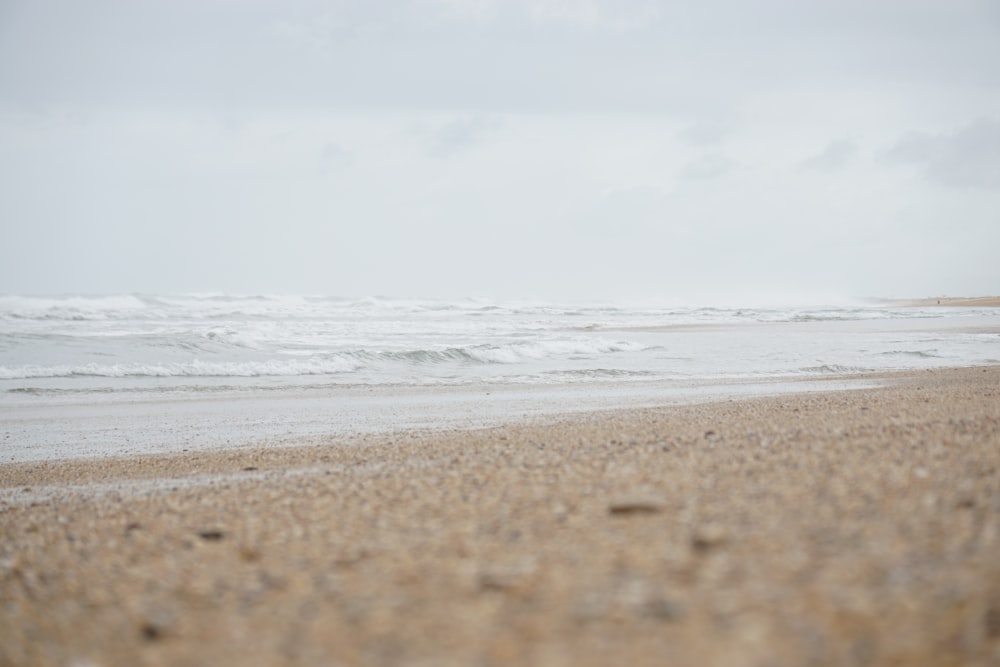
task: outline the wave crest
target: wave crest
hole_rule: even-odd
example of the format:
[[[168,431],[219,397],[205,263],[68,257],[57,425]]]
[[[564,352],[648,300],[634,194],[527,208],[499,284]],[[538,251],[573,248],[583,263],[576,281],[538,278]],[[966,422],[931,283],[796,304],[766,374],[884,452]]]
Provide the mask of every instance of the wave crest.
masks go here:
[[[590,359],[600,355],[643,350],[642,346],[622,341],[582,340],[517,342],[504,345],[484,344],[438,348],[399,350],[377,350],[359,349],[330,352],[314,352],[302,355],[289,352],[277,358],[233,360],[192,360],[150,363],[88,363],[82,364],[5,366],[0,368],[0,380],[70,377],[226,377],[332,375],[368,369],[377,370],[405,369],[421,366],[518,364],[524,362],[561,358]],[[191,352],[205,353],[205,346],[191,346]],[[251,352],[253,348],[252,341],[245,345]]]

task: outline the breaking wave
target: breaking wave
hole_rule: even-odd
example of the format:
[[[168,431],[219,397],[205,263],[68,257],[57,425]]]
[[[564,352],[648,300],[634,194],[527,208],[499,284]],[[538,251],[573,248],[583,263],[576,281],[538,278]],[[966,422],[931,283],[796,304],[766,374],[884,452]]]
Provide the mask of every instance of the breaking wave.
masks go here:
[[[210,294],[122,295],[0,296],[0,378],[8,391],[31,386],[89,388],[144,386],[236,384],[266,386],[307,382],[357,384],[475,383],[480,381],[557,382],[692,377],[728,378],[835,374],[995,362],[995,337],[955,336],[964,324],[995,327],[1000,320],[980,309],[947,313],[954,322],[941,321],[943,311],[858,305],[754,308],[686,307],[605,303],[575,304],[536,300],[352,298],[310,295],[238,295]],[[242,378],[283,378],[253,383]],[[182,378],[178,380],[148,381],[141,378]],[[911,318],[927,318],[914,325]]]
[[[308,355],[283,355],[278,358],[243,360],[209,360],[195,359],[176,362],[134,363],[97,363],[45,365],[0,366],[0,380],[70,377],[240,377],[334,375],[367,369],[391,372],[394,366],[400,371],[407,367],[510,365],[531,361],[566,358],[589,359],[602,355],[643,350],[641,345],[626,342],[593,340],[527,342],[502,345],[484,344],[436,349],[386,350],[355,349],[331,353],[312,353]]]
[[[804,367],[800,368],[799,372],[804,374],[811,375],[846,374],[854,374],[873,370],[872,368],[837,364],[821,364],[823,365]]]
[[[28,379],[84,377],[127,378],[150,377],[247,377],[337,374],[355,370],[359,367],[346,360],[331,359],[325,360],[290,361],[271,360],[252,362],[203,362],[196,360],[186,363],[130,364],[99,364],[93,363],[75,366],[29,366],[18,368],[0,367],[0,379]]]
[[[879,353],[886,356],[905,356],[926,359],[930,359],[941,358],[941,355],[937,353],[937,350],[892,350]]]

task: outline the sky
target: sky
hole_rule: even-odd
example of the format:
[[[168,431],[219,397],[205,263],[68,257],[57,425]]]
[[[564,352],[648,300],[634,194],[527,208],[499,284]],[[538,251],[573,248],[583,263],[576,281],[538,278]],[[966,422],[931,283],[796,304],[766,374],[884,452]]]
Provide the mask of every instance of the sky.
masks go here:
[[[214,292],[712,302],[999,294],[1000,286],[1000,6],[995,0],[381,0],[88,0],[0,0],[0,294]]]

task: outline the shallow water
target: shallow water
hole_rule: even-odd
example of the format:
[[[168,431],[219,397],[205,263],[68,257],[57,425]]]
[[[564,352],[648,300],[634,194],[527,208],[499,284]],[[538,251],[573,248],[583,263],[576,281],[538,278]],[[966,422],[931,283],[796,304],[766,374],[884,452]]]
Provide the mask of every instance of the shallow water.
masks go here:
[[[713,383],[652,381],[627,383],[602,381],[568,384],[411,387],[397,386],[347,387],[290,387],[277,391],[221,390],[211,394],[119,394],[23,395],[0,406],[0,463],[27,461],[229,449],[256,446],[285,446],[321,442],[351,445],[368,435],[417,430],[461,429],[493,426],[579,412],[682,404],[754,396],[875,386],[869,379],[831,379]]]

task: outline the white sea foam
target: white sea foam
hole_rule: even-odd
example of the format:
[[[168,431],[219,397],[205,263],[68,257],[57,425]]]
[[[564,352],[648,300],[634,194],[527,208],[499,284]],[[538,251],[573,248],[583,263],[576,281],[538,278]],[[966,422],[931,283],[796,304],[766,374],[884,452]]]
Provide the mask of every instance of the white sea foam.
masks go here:
[[[76,366],[27,366],[19,368],[0,367],[0,379],[64,378],[85,377],[119,378],[140,377],[223,377],[244,378],[272,376],[322,375],[343,373],[357,369],[361,365],[344,358],[295,361],[272,360],[248,362],[204,362],[196,359],[186,363],[140,364],[113,364],[105,365],[92,363]]]
[[[283,351],[281,357],[238,361],[206,361],[196,358],[181,362],[137,363],[89,363],[73,365],[53,365],[29,364],[21,366],[0,366],[0,379],[9,380],[41,378],[101,377],[112,378],[143,377],[239,377],[333,375],[366,369],[392,375],[393,366],[414,368],[418,367],[510,364],[565,357],[588,358],[616,352],[640,351],[642,346],[622,341],[576,339],[538,342],[520,342],[503,345],[482,344],[465,347],[449,347],[437,349],[406,349],[394,350],[356,349],[322,354],[306,350]],[[204,346],[178,345],[182,349],[203,353],[208,349]],[[259,344],[233,343],[231,338],[227,343],[258,350]]]
[[[545,384],[597,378],[628,382],[640,379],[778,377],[995,363],[1000,319],[997,309],[903,309],[853,304],[802,308],[686,308],[617,304],[574,304],[528,301],[397,299],[378,297],[355,299],[309,295],[196,295],[0,296],[0,391],[30,389],[34,381],[47,380],[50,386],[70,390],[83,384],[112,391],[131,389],[136,381],[163,378],[232,378],[237,382],[318,377],[332,384],[472,384],[483,381]]]
[[[23,296],[0,296],[0,319],[11,319],[64,320],[75,321],[93,319],[115,319],[134,316],[138,312],[146,309],[147,305],[141,298],[131,295],[112,295],[106,296],[27,297]]]

